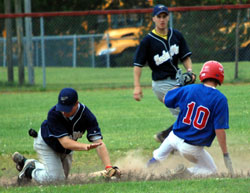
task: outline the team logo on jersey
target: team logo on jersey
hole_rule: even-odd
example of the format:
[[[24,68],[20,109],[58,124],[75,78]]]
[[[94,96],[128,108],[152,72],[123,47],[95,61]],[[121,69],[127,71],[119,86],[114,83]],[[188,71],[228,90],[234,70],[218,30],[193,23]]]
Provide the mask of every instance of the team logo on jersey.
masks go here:
[[[160,55],[159,57],[159,54],[158,54],[154,56],[154,60],[157,66],[158,66],[163,63],[167,61],[173,56],[178,54],[179,52],[179,46],[178,46],[175,44],[170,47],[170,51],[163,50],[162,53],[161,57]]]
[[[83,133],[82,133],[79,131],[75,132],[74,130],[73,135],[73,137],[71,134],[70,138],[76,141],[77,139],[82,138]]]

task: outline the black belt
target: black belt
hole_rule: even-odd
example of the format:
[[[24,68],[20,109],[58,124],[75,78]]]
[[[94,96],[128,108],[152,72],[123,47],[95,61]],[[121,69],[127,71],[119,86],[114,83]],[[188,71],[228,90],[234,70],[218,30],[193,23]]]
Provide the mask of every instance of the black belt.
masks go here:
[[[174,79],[176,79],[176,75],[168,75],[168,76],[163,79],[165,79],[169,78]]]

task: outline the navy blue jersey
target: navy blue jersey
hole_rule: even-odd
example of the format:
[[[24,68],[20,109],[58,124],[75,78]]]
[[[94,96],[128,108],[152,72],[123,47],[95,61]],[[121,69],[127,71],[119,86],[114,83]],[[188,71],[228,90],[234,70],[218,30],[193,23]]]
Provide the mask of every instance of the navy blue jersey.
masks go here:
[[[70,153],[71,151],[72,150],[65,149],[60,143],[58,139],[64,137],[64,136],[68,136],[72,139],[76,141],[77,141],[77,139],[82,137],[86,130],[87,132],[87,138],[90,142],[91,141],[90,137],[98,135],[102,137],[100,129],[96,118],[92,112],[84,105],[80,104],[79,108],[72,120],[69,119],[63,116],[63,115],[60,111],[56,111],[56,106],[52,107],[48,113],[47,120],[44,121],[41,126],[41,133],[42,137],[48,146],[49,146],[55,151],[61,153]]]
[[[180,112],[176,121],[173,127],[173,131],[175,135],[183,139],[188,143],[199,146],[211,146],[212,143],[215,137],[215,129],[229,129],[229,116],[227,100],[225,96],[218,90],[214,88],[205,86],[202,84],[194,84],[182,87],[169,91],[166,95],[164,101],[165,105],[170,108],[180,107]]]
[[[174,29],[169,28],[167,37],[167,40],[151,32],[144,37],[136,51],[134,62],[134,66],[143,67],[147,62],[152,71],[152,80],[156,81],[157,80],[162,80],[168,77],[175,79],[175,76],[178,69],[178,60],[183,61],[186,57],[191,56],[192,53],[190,52],[186,42],[184,38],[180,32]]]

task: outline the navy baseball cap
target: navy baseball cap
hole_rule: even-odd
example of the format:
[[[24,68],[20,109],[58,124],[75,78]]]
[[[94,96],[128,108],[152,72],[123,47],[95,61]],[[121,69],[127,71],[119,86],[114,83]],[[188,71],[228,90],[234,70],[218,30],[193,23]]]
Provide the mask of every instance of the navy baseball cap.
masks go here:
[[[168,8],[166,6],[162,5],[156,5],[153,10],[153,16],[159,15],[161,13],[166,13],[168,16]]]
[[[58,111],[67,112],[71,112],[71,111],[73,107],[76,103],[78,100],[78,95],[76,91],[72,88],[65,88],[61,90],[58,97],[58,102],[56,106],[56,110]]]

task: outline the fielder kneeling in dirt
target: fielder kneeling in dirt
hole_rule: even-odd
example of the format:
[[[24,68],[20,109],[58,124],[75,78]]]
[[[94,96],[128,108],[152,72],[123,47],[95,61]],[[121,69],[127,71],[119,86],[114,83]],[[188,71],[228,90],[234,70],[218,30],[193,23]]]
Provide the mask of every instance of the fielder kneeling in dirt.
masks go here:
[[[27,181],[27,179],[33,179],[39,183],[45,183],[63,180],[67,179],[71,167],[73,151],[87,151],[96,148],[98,154],[106,170],[105,177],[111,177],[120,175],[120,170],[116,167],[112,167],[108,151],[103,141],[102,142],[103,137],[97,122],[96,118],[90,110],[85,105],[78,102],[78,94],[73,88],[63,88],[59,94],[57,105],[53,106],[48,113],[48,117],[42,124],[37,136],[34,140],[34,148],[38,155],[40,162],[36,160],[26,158],[18,152],[14,153],[12,157],[14,162],[16,163],[16,167],[20,172],[18,176],[18,182]],[[93,144],[85,144],[76,141],[87,131],[87,139]]]
[[[204,145],[210,147],[216,135],[224,157],[225,164],[230,174],[233,174],[232,163],[227,150],[226,137],[225,129],[229,129],[229,116],[227,99],[220,91],[216,89],[216,86],[222,84],[224,79],[224,70],[222,65],[216,61],[208,61],[202,67],[199,78],[203,84],[194,84],[177,88],[174,89],[168,92],[164,98],[164,104],[169,108],[173,108],[180,107],[180,112],[171,132],[158,149],[153,152],[153,158],[148,162],[148,166],[152,166],[162,160],[168,157],[168,156],[173,149],[178,150],[181,155],[191,162],[195,164],[194,167],[186,169],[183,166],[181,170],[192,175],[211,175],[217,173],[217,169],[214,161],[210,154],[204,149]]]

